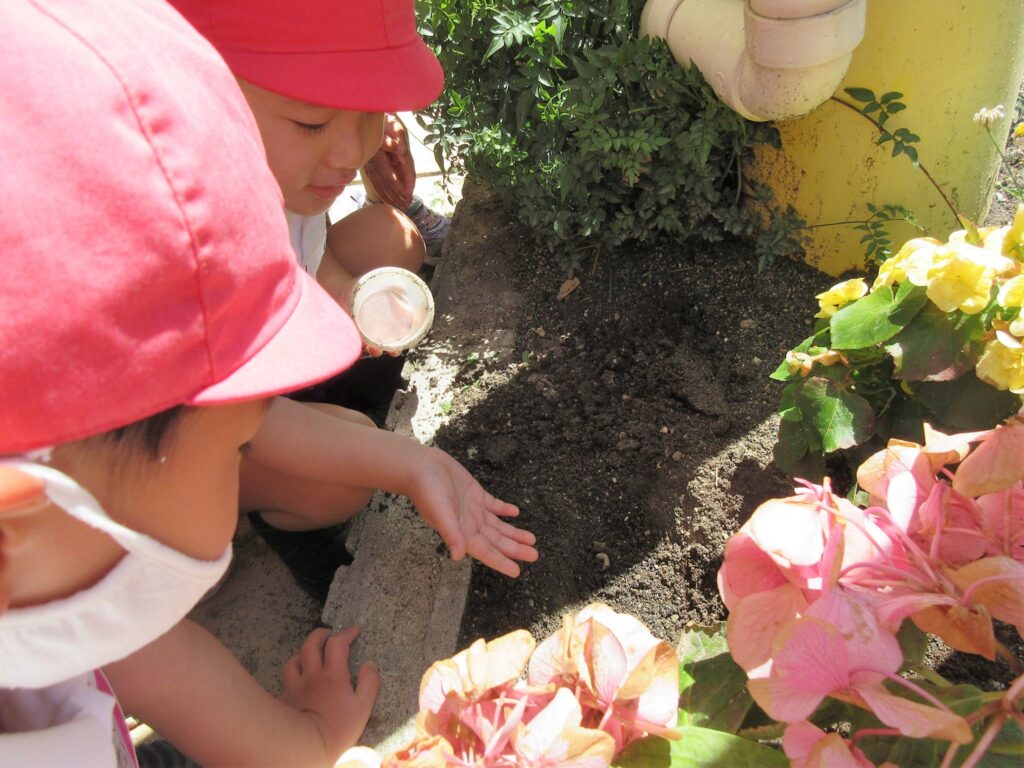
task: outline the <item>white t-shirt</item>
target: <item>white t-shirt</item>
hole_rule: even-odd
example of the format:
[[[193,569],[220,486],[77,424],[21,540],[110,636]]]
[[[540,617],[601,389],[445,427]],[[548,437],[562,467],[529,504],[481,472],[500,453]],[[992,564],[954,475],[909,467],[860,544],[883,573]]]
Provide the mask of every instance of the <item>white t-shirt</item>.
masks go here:
[[[327,234],[327,218],[325,214],[310,216],[299,215],[286,210],[285,214],[289,229],[291,244],[301,267],[311,275],[315,277],[326,248]]]
[[[74,766],[78,768],[138,768],[122,713],[104,677],[98,672],[90,672],[61,683],[37,689],[0,689],[0,766],[22,767],[39,766]]]

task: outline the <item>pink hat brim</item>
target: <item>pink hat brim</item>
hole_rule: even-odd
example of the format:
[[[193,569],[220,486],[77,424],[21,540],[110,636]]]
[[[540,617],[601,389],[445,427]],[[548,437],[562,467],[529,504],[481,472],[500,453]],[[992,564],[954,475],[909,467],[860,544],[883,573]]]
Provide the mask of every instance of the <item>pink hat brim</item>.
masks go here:
[[[327,292],[320,287],[310,275],[296,268],[300,296],[289,318],[261,349],[233,372],[188,400],[185,404],[201,406],[221,405],[276,395],[304,388],[328,378],[348,368],[361,355],[362,343],[354,323]]]
[[[443,71],[435,55],[422,39],[418,37],[403,46],[376,51],[330,52],[255,52],[220,49],[221,54],[235,75],[262,88],[299,100],[336,109],[370,112],[417,111],[433,103],[441,93],[444,83]]]

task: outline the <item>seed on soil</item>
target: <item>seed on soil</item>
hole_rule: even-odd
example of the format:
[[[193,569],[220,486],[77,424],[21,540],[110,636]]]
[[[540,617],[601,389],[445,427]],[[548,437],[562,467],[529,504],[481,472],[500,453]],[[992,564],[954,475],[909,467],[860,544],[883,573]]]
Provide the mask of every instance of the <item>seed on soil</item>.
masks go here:
[[[669,430],[667,426],[662,426],[660,429],[660,433],[663,434],[668,434]]]
[[[677,462],[681,461],[683,457],[682,453],[679,451],[675,451],[672,455],[672,459]]]
[[[610,566],[610,558],[606,553],[602,552],[597,552],[595,557],[600,564],[602,571],[607,570]]]
[[[744,319],[739,322],[739,327],[744,330],[748,330],[752,329],[756,327],[756,322],[751,319]]]

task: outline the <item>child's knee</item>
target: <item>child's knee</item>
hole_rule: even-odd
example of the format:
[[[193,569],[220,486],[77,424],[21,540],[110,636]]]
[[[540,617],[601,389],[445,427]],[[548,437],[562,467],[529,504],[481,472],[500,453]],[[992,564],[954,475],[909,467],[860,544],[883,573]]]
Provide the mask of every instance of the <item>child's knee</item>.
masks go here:
[[[425,253],[425,247],[422,237],[413,222],[403,213],[388,205],[379,204],[366,207],[358,212],[366,218],[362,224],[372,231],[379,244],[379,252],[383,255],[386,265],[400,267],[416,272],[422,265]]]

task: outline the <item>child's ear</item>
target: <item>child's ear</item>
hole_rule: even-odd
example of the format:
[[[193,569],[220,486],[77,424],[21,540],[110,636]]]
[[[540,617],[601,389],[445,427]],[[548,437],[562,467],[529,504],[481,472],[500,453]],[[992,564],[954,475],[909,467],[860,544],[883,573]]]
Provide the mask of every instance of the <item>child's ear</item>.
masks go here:
[[[0,614],[4,613],[9,605],[10,591],[7,557],[12,542],[11,531],[15,519],[23,517],[40,509],[48,503],[43,482],[12,467],[0,465]]]

